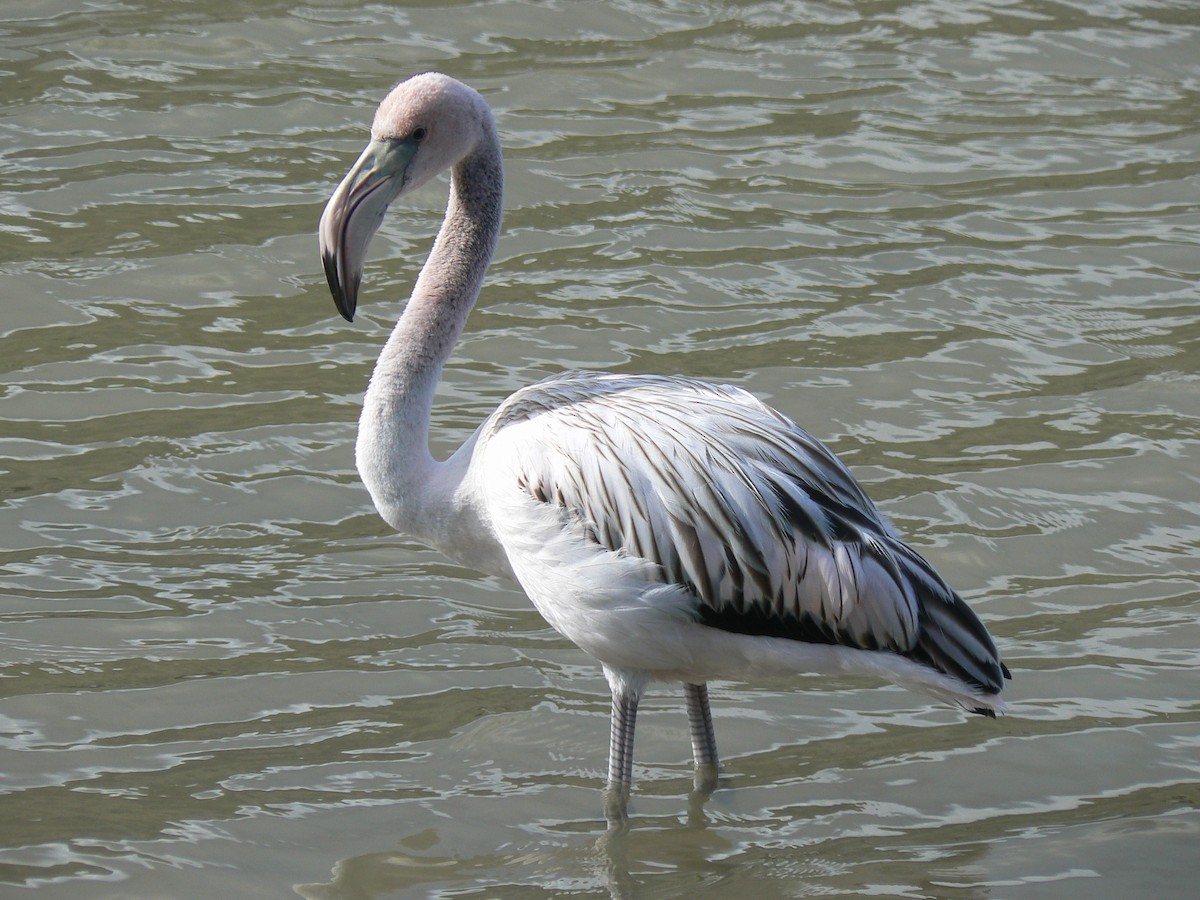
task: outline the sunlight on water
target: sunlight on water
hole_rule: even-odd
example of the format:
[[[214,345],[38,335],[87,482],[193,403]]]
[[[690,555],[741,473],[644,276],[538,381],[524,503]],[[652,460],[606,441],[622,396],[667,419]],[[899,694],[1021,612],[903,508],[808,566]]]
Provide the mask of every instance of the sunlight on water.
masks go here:
[[[4,295],[0,521],[2,641],[0,883],[66,896],[397,896],[655,895],[1182,896],[1194,891],[1200,801],[1198,388],[1199,24],[1190,3],[473,3],[463,7],[258,4],[237,10],[199,0],[150,9],[107,2],[6,12],[0,54],[8,77],[0,126]],[[484,295],[441,387],[432,440],[446,454],[511,390],[564,367],[685,373],[739,384],[768,399],[835,447],[899,526],[988,621],[1014,674],[1009,718],[979,722],[890,686],[818,677],[712,689],[724,779],[706,804],[693,797],[686,720],[677,688],[652,692],[639,719],[632,832],[606,836],[601,813],[609,696],[598,668],[547,628],[524,598],[503,584],[450,564],[379,522],[352,466],[355,419],[368,372],[441,218],[443,194],[428,188],[383,225],[355,325],[336,318],[315,253],[320,205],[358,152],[375,103],[397,79],[433,67],[470,81],[494,104],[506,152],[506,226]]]

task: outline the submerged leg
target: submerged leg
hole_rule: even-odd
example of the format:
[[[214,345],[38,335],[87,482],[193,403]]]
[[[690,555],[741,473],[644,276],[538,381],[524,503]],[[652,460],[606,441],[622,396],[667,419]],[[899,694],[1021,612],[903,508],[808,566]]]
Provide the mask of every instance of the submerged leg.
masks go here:
[[[640,697],[648,681],[646,674],[633,671],[621,670],[602,664],[603,670],[609,685],[612,697],[608,782],[605,793],[605,809],[610,826],[622,826],[627,821],[627,807],[632,781],[633,750],[636,716]]]
[[[709,792],[716,786],[719,759],[706,684],[702,683],[697,684],[687,683],[684,686],[689,719],[691,742],[694,762],[696,769],[694,783],[697,790]]]
[[[608,781],[605,793],[605,807],[607,817],[611,823],[622,822],[627,818],[627,807],[632,781],[633,750],[636,717],[640,693],[629,690],[614,690],[612,696]]]

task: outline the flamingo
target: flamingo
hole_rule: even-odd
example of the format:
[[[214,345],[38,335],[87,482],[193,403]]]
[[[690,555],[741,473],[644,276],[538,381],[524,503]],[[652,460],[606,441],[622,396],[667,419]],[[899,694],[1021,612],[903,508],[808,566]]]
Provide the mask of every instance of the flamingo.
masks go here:
[[[634,730],[639,699],[652,681],[683,682],[697,784],[715,785],[719,761],[706,682],[800,673],[857,673],[887,679],[988,717],[1006,711],[1000,692],[1009,674],[985,625],[925,559],[906,544],[844,465],[824,444],[744,390],[681,376],[565,371],[513,392],[445,461],[432,458],[428,438],[435,387],[478,295],[500,232],[503,188],[501,149],[491,109],[477,91],[442,73],[424,73],[395,85],[375,112],[369,143],[325,206],[319,225],[320,252],[336,307],[346,320],[353,320],[369,243],[391,203],[449,168],[450,190],[446,216],[401,316],[378,358],[363,401],[356,446],[356,466],[379,514],[394,528],[475,569],[515,579],[548,624],[600,663],[613,696],[605,809],[611,820],[626,817],[632,776]]]

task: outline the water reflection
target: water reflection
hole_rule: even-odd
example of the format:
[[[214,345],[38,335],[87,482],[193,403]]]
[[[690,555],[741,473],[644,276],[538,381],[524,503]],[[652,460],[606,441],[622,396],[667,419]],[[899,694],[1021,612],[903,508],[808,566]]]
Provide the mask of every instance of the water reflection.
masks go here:
[[[506,891],[521,885],[536,885],[545,890],[602,893],[618,900],[658,893],[655,884],[669,873],[673,891],[716,893],[733,896],[754,881],[747,872],[764,869],[785,884],[790,895],[805,895],[831,889],[852,892],[861,889],[860,872],[864,861],[932,896],[951,890],[956,896],[987,897],[992,891],[978,883],[978,873],[987,863],[987,849],[976,844],[960,845],[951,831],[883,840],[847,833],[835,841],[809,846],[772,847],[738,839],[737,821],[729,816],[708,823],[699,797],[685,822],[669,817],[654,819],[636,817],[630,828],[609,828],[597,834],[595,823],[547,823],[538,846],[515,853],[490,854],[466,861],[445,846],[448,838],[440,829],[430,828],[400,836],[394,851],[363,854],[338,862],[329,881],[294,886],[296,893],[313,900],[360,896],[418,895],[442,889]],[[574,838],[565,846],[564,836]],[[506,873],[499,881],[494,873]]]

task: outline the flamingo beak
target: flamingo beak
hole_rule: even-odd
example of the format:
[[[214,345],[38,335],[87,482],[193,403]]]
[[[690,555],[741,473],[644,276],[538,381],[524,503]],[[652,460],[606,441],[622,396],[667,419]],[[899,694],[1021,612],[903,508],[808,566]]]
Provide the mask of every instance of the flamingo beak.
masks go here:
[[[325,207],[318,228],[319,246],[328,283],[339,313],[348,321],[353,320],[368,247],[371,239],[378,229],[389,205],[404,190],[408,167],[418,146],[414,140],[386,139],[371,141],[357,161],[336,189]]]

